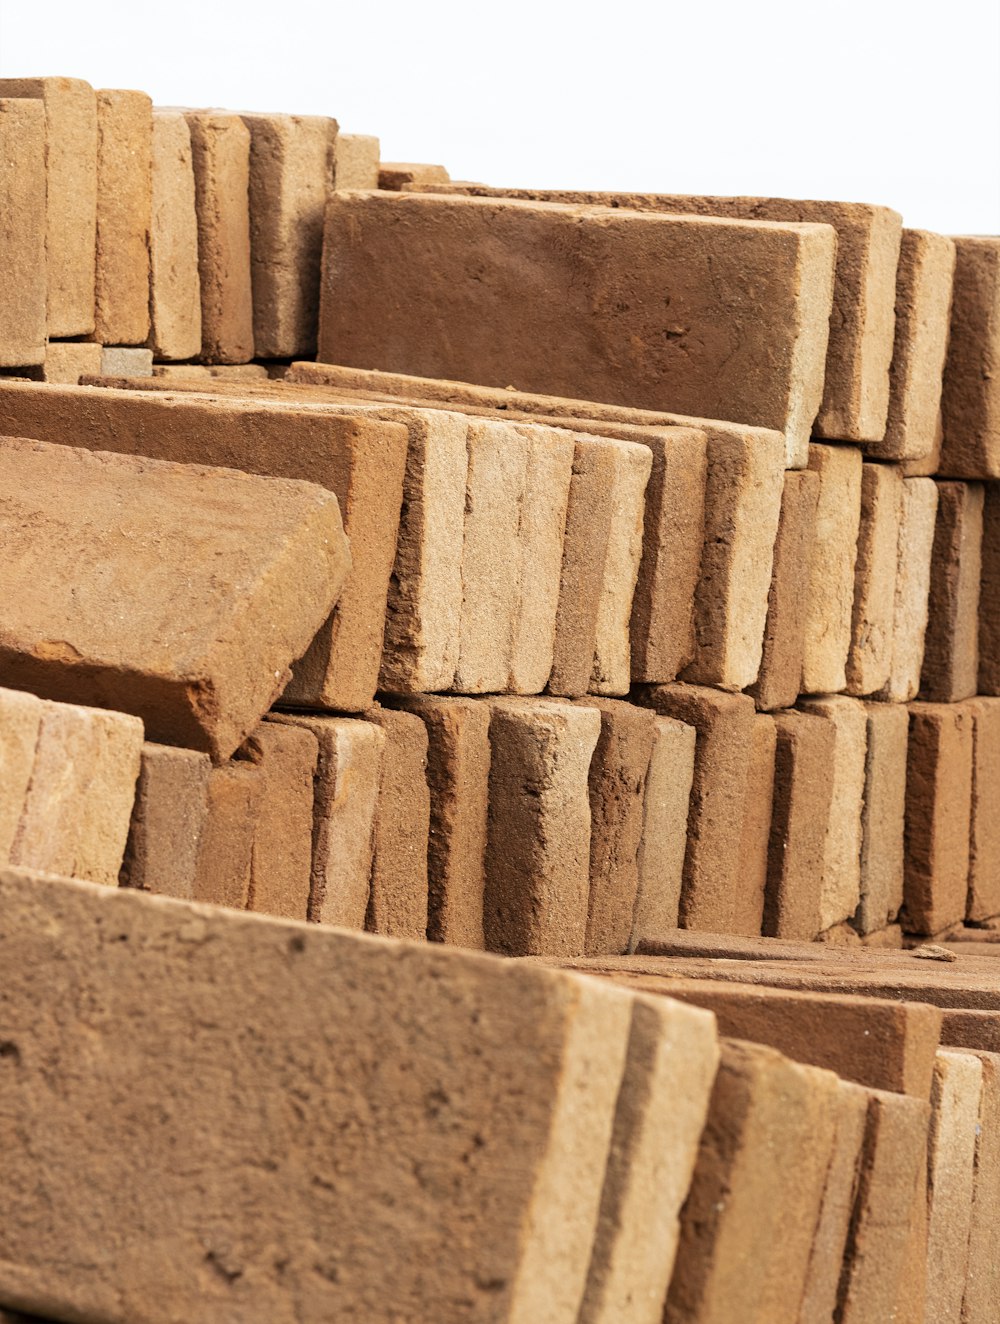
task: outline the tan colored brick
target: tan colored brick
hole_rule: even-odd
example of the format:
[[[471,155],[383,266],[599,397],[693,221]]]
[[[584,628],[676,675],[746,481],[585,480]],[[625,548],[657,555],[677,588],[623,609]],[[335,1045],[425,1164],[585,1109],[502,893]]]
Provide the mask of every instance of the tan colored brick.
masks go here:
[[[776,729],[773,718],[761,713],[755,719],[752,729],[745,804],[741,831],[740,854],[742,866],[741,884],[737,898],[737,910],[732,929],[734,933],[760,934],[762,930],[768,872],[768,858],[776,764]]]
[[[974,1166],[982,1087],[982,1063],[974,1055],[941,1049],[936,1062],[928,1156],[928,1211],[926,1319],[960,1321],[967,1273],[974,1184]]]
[[[424,185],[448,183],[450,179],[449,172],[441,165],[417,163],[380,162],[378,173],[378,188],[391,191],[401,191],[406,187],[420,187]]]
[[[428,734],[422,719],[412,713],[377,707],[367,711],[365,717],[383,730],[386,736],[375,815],[371,883],[366,920],[367,931],[385,936],[421,940],[426,938],[428,923],[428,841],[430,821],[430,796],[427,782]]]
[[[0,89],[0,210],[5,220],[0,239],[0,265],[6,273],[17,272],[16,280],[7,275],[0,287],[0,367],[42,364],[45,358],[47,329],[46,306],[47,288],[46,265],[46,181],[45,165],[46,121],[44,104],[38,99],[7,97]]]
[[[157,360],[191,359],[201,353],[202,325],[200,282],[198,266],[198,222],[195,201],[195,181],[190,129],[183,112],[156,109],[153,114],[152,143],[150,258],[150,345]]]
[[[3,794],[0,798],[0,860],[5,864],[10,861],[10,854],[23,815],[25,800],[31,782],[44,704],[35,695],[0,688],[0,783],[3,787]]]
[[[996,812],[1000,801],[1000,698],[978,698],[963,705],[971,714],[973,726],[973,757],[967,919],[978,922],[1000,914],[1000,815]]]
[[[919,698],[932,702],[951,703],[976,695],[978,672],[978,630],[984,497],[983,484],[939,482],[937,515],[931,565],[928,618]]]
[[[65,342],[51,341],[45,346],[43,362],[38,366],[27,368],[23,375],[32,380],[58,384],[77,385],[81,376],[100,373],[104,350],[101,345],[91,342]]]
[[[340,133],[337,138],[335,152],[335,166],[334,185],[336,189],[374,189],[379,187],[379,138],[371,136]]]
[[[672,718],[657,715],[654,720],[655,737],[646,776],[642,831],[637,860],[639,880],[629,951],[644,936],[665,932],[678,926],[687,838],[688,812],[694,772],[696,737],[695,728]]]
[[[904,896],[904,837],[909,717],[904,705],[868,703],[866,707],[867,732],[860,877],[860,904],[854,921],[860,933],[866,935],[881,930],[898,915]]]
[[[143,92],[101,89],[97,93],[97,190],[95,339],[105,345],[144,345],[150,333],[150,238],[152,207],[152,101]]]
[[[1000,695],[1000,488],[993,484],[986,484],[985,489],[981,554],[981,581],[979,611],[979,648],[978,693],[989,695]]]
[[[262,785],[254,827],[249,891],[247,908],[255,912],[284,918],[306,920],[310,903],[314,809],[314,781],[318,770],[319,748],[316,736],[304,727],[262,721],[245,744],[245,754],[255,766]]]
[[[944,433],[940,472],[949,478],[1000,478],[1000,290],[1000,237],[956,237],[957,255],[948,354],[945,367],[942,406]]]
[[[894,596],[892,654],[889,679],[877,697],[890,702],[904,703],[916,698],[924,656],[931,579],[932,555],[938,503],[938,485],[928,478],[905,478],[903,488]]]
[[[974,1177],[967,1272],[962,1307],[962,1324],[988,1324],[1000,1295],[1000,1250],[996,1235],[997,1210],[1000,1206],[1000,1057],[993,1053],[983,1052],[976,1054],[983,1071],[974,1165]]]
[[[850,646],[846,666],[846,691],[855,696],[874,694],[888,683],[892,662],[896,575],[904,480],[900,469],[884,465],[867,463],[862,466],[860,523],[857,544]]]
[[[810,694],[841,692],[846,686],[846,667],[851,641],[857,547],[861,508],[862,472],[862,453],[855,447],[811,444],[809,466],[820,477],[815,539],[811,565],[803,658],[802,693]]]
[[[208,811],[208,793],[211,764],[207,754],[147,742],[142,747],[141,763],[128,839],[118,885],[182,899],[193,899],[199,854]]]
[[[642,556],[645,494],[651,470],[652,454],[647,447],[629,444],[622,452],[615,468],[614,483],[610,494],[613,514],[609,532],[607,556],[597,613],[593,665],[589,689],[595,693],[607,695],[626,695],[631,683],[630,626],[633,602]]]

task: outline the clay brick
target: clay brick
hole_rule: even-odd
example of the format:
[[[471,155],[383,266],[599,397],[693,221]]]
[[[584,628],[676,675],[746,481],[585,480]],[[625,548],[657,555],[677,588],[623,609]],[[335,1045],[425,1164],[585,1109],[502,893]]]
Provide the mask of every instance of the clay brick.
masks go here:
[[[211,765],[207,754],[147,742],[142,747],[141,763],[128,839],[118,885],[183,899],[193,899],[199,851],[208,811],[208,790]]]
[[[324,241],[331,255],[322,280],[319,359],[363,364],[378,362],[393,370],[577,395],[750,423],[786,432],[793,456],[801,449],[820,403],[832,291],[834,236],[829,227],[772,225],[456,197],[382,193],[331,199]],[[610,309],[591,287],[596,270],[606,286],[620,269],[631,291],[630,312]],[[647,284],[653,273],[672,284],[669,318]],[[440,266],[442,252],[463,255],[453,277]],[[529,286],[513,274],[527,261],[538,273]],[[734,292],[723,300],[711,293],[731,283]],[[397,263],[403,232],[406,263]],[[419,313],[419,333],[406,319]],[[358,263],[364,253],[363,291]]]
[[[45,347],[43,360],[39,366],[26,368],[23,375],[31,380],[58,384],[77,385],[81,376],[100,373],[104,351],[101,345],[91,342],[64,342],[50,341]]]
[[[1000,699],[978,698],[964,705],[971,714],[973,726],[973,761],[967,919],[978,922],[1000,914],[1000,815],[996,812],[1000,801]]]
[[[50,338],[66,338],[93,334],[95,327],[95,267],[97,196],[97,154],[98,136],[96,97],[93,88],[83,80],[55,77],[20,79],[0,79],[0,98],[40,98],[45,108],[45,133],[46,211],[45,238],[47,281],[47,333]]]
[[[740,856],[742,868],[741,884],[735,900],[737,908],[733,932],[761,933],[764,911],[768,872],[768,858],[776,764],[776,727],[773,718],[763,714],[756,717],[752,728],[747,777],[747,787],[740,844]]]
[[[211,769],[208,781],[206,817],[199,844],[191,895],[192,900],[243,910],[247,908],[250,898],[255,828],[260,815],[264,783],[256,767],[250,761],[234,760]]]
[[[0,213],[5,217],[0,239],[0,266],[6,273],[17,272],[16,280],[7,276],[0,286],[0,367],[42,364],[46,350],[46,185],[45,162],[46,123],[44,105],[37,99],[7,97],[0,90]]]
[[[869,703],[865,705],[867,721],[867,736],[860,872],[860,902],[853,922],[863,936],[881,930],[898,915],[904,897],[904,836],[909,718],[904,705]]]
[[[713,1020],[707,1015],[662,999],[635,997],[626,1063],[618,1101],[586,1289],[579,1317],[580,1324],[645,1324],[660,1320],[679,1238],[679,1215],[692,1178],[719,1055]]]
[[[195,182],[198,231],[198,260],[201,301],[202,340],[201,357],[209,363],[246,363],[254,357],[254,344],[249,209],[250,133],[238,115],[209,111],[187,111],[186,116],[190,133]]]
[[[796,1321],[807,1275],[813,1231],[818,1219],[834,1137],[838,1083],[834,1074],[802,1066],[763,1046],[725,1039],[690,1191],[682,1212],[679,1247],[664,1314],[665,1324],[727,1324],[731,1320]],[[796,1173],[795,1183],[780,1183],[773,1156],[779,1149],[784,1170]]]
[[[375,815],[370,893],[365,925],[368,931],[386,936],[419,940],[426,939],[428,923],[428,845],[430,821],[430,795],[427,782],[428,736],[423,720],[411,713],[376,707],[367,711],[365,717],[383,730],[386,736]]]
[[[825,841],[820,913],[821,931],[853,916],[860,901],[862,833],[862,814],[866,775],[867,714],[865,705],[859,701],[840,696],[804,700],[801,706],[808,713],[822,717],[833,725],[835,735],[832,769],[832,797]]]
[[[1000,1056],[985,1052],[975,1054],[981,1064],[982,1078],[974,1164],[974,1177],[967,1272],[961,1314],[962,1324],[989,1324],[1000,1295],[1000,1247],[996,1235],[997,1212],[1000,1207]]]
[[[911,705],[907,768],[905,894],[904,927],[914,933],[935,934],[965,919],[969,857],[973,754],[973,717],[966,705],[916,703]]]
[[[293,713],[273,713],[268,720],[305,728],[318,742],[317,772],[314,785],[311,876],[308,918],[315,922],[356,929],[364,928],[370,893],[375,823],[387,734],[371,721]]]
[[[706,688],[680,684],[637,688],[633,700],[696,728],[697,734],[680,916],[684,928],[727,932],[744,909],[740,855],[741,832],[746,800],[749,759],[753,741],[754,707],[748,696],[727,694]]]
[[[835,727],[823,718],[799,712],[775,713],[776,740],[774,786],[768,856],[768,876],[761,931],[769,936],[810,941],[821,931],[822,889],[824,861],[834,785]]]
[[[942,406],[944,434],[940,470],[943,475],[956,478],[1000,478],[1000,258],[1000,238],[980,237],[956,237],[956,262],[948,354],[945,367]]]
[[[326,117],[274,114],[244,113],[241,117],[250,134],[249,201],[254,353],[257,358],[288,358],[315,354],[323,220],[327,196],[332,189],[337,130],[337,121]]]
[[[623,993],[565,975],[426,945],[408,947],[327,929],[209,910],[178,901],[7,872],[1,878],[5,965],[0,1016],[21,1067],[3,1070],[3,1113],[26,1140],[0,1173],[0,1200],[7,1214],[0,1237],[0,1298],[78,1318],[142,1318],[164,1291],[164,1259],[148,1251],[166,1217],[171,1227],[170,1309],[187,1318],[233,1314],[250,1324],[276,1320],[293,1307],[313,1319],[456,1319],[468,1313],[470,1283],[489,1283],[489,1313],[508,1320],[575,1321],[584,1290],[629,1033],[632,1000]],[[204,1138],[198,1182],[176,1159],[193,1134]],[[53,1075],[47,1063],[73,1045],[77,1070]],[[53,1195],[38,1187],[39,1171],[65,1175]],[[295,1100],[295,1107],[247,1107],[247,1099]],[[378,1079],[379,1107],[371,1109],[366,1079]],[[93,1246],[109,1248],[95,1269]]]
[[[374,189],[379,187],[379,138],[372,136],[340,133],[336,139],[334,185],[336,189]]]
[[[153,114],[152,143],[150,257],[150,345],[157,360],[183,360],[200,354],[202,342],[201,297],[198,264],[198,222],[195,200],[195,181],[190,129],[183,112],[156,109]]]
[[[601,718],[597,709],[544,700],[508,699],[491,702],[489,812],[484,920],[487,949],[512,955],[578,955],[585,950],[588,911],[591,820],[587,772],[600,734]]]
[[[3,787],[3,794],[0,798],[0,862],[7,864],[23,813],[25,799],[31,782],[44,704],[36,696],[0,688],[0,783]]]
[[[942,1028],[942,1045],[992,1053],[1000,1053],[1000,1018],[994,1012],[973,1010],[945,1010]]]
[[[960,1320],[968,1261],[974,1179],[974,1166],[982,1087],[982,1063],[974,1055],[942,1049],[938,1054],[935,1070],[928,1158],[928,1224],[926,1318],[939,1321]]]
[[[624,444],[618,454],[610,496],[612,511],[604,573],[598,605],[593,663],[589,689],[595,693],[607,695],[624,695],[628,693],[631,677],[630,621],[643,547],[644,500],[652,463],[651,451],[644,446]]]
[[[861,511],[862,453],[853,447],[812,444],[809,451],[809,466],[820,478],[814,547],[811,563],[803,656],[802,692],[808,694],[841,692],[847,683],[846,664],[851,644],[856,560]]]
[[[397,702],[425,722],[428,740],[427,779],[430,795],[430,821],[428,845],[428,912],[427,935],[430,940],[478,950],[484,947],[483,917],[490,763],[490,704],[470,697],[402,696]]]
[[[654,742],[646,775],[642,831],[637,860],[639,882],[629,946],[631,951],[641,937],[665,932],[678,926],[687,838],[688,811],[694,772],[696,733],[695,728],[668,717],[656,716],[654,720]]]
[[[144,717],[149,738],[206,750],[221,760],[233,752],[284,688],[292,659],[299,657],[336,600],[350,562],[335,498],[318,487],[199,466],[174,464],[8,438],[0,446],[0,472],[5,491],[18,494],[7,520],[8,549],[0,589],[6,607],[0,647],[4,677],[13,685],[62,700],[106,703]],[[40,386],[26,389],[44,392],[61,390]]]
[[[918,694],[923,662],[931,577],[932,554],[938,501],[938,485],[927,478],[905,478],[903,488],[894,596],[892,658],[888,680],[877,697],[895,703],[907,703]]]
[[[989,695],[1000,695],[1000,488],[988,483],[985,487],[981,557],[981,582],[979,612],[979,648],[978,693]]]
[[[884,439],[870,441],[865,450],[867,455],[885,460],[924,460],[931,455],[939,438],[942,379],[948,342],[956,248],[952,239],[926,231],[903,229],[896,281],[895,336],[890,374],[889,410]]]
[[[976,695],[978,671],[978,623],[983,527],[984,489],[981,484],[938,482],[938,504],[932,556],[928,615],[919,697],[932,702],[951,703]]]
[[[336,610],[317,633],[304,657],[299,657],[285,699],[304,705],[359,711],[372,701],[378,675],[389,580],[395,553],[407,444],[405,428],[361,411],[285,409],[276,404],[195,398],[177,393],[78,388],[70,390],[5,383],[0,386],[0,433],[66,440],[93,449],[148,455],[155,459],[239,468],[255,474],[312,481],[334,492],[341,508],[345,533],[351,541],[351,563]],[[252,480],[247,490],[261,490]]]
[[[143,92],[101,89],[97,93],[97,222],[96,229],[95,340],[108,345],[140,345],[146,343],[150,330],[150,237],[152,206],[152,99]]]
[[[101,372],[104,376],[128,378],[152,378],[152,351],[148,349],[113,346],[103,346],[101,352]]]
[[[816,473],[789,471],[784,476],[779,523],[775,541],[761,662],[756,681],[748,689],[760,710],[769,711],[790,707],[798,698],[802,673],[805,630],[809,599],[809,586],[820,479]]]
[[[895,587],[904,480],[898,468],[865,462],[862,467],[861,510],[856,555],[851,635],[846,667],[846,691],[855,696],[874,694],[888,683],[892,663]]]
[[[380,162],[379,166],[377,187],[382,190],[401,191],[406,187],[413,186],[418,187],[429,184],[440,184],[450,182],[449,172],[441,165],[418,163]]]
[[[255,912],[291,919],[306,920],[310,901],[314,810],[314,780],[317,772],[319,753],[317,738],[306,727],[263,722],[252,733],[244,747],[244,754],[254,765],[262,784],[254,828],[249,892],[247,908]]]

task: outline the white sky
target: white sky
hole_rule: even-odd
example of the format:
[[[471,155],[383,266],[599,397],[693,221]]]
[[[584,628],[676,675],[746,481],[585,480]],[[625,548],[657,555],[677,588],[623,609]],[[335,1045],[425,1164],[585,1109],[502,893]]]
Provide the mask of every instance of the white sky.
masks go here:
[[[99,87],[139,87],[160,103],[333,114],[345,131],[378,134],[384,159],[441,162],[454,176],[493,184],[841,198],[894,205],[908,225],[954,233],[1000,232],[1000,2],[993,0],[726,0],[607,0],[604,4],[511,0],[487,5],[471,0],[354,0],[350,3],[183,0],[0,0],[0,76],[79,75]]]

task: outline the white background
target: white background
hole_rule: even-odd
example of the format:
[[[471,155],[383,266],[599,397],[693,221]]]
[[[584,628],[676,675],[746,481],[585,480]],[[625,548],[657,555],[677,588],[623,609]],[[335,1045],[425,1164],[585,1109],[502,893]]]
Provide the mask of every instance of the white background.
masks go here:
[[[866,0],[686,0],[547,3],[543,0],[374,2],[158,0],[0,0],[0,75],[79,75],[99,87],[141,87],[158,103],[333,114],[344,131],[377,134],[384,159],[441,162],[453,175],[494,184],[838,198],[886,203],[901,210],[908,225],[955,233],[1000,232],[1000,0]]]

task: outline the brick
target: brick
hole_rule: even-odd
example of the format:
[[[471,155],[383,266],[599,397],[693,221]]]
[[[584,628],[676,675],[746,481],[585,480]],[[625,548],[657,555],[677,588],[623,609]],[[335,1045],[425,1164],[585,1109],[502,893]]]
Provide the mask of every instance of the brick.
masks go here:
[[[865,454],[885,460],[923,460],[932,454],[939,435],[942,380],[948,342],[956,248],[952,239],[926,231],[903,229],[896,283],[895,335],[890,373],[889,409],[884,439],[869,441]]]
[[[810,446],[809,466],[820,478],[814,547],[811,563],[803,657],[802,692],[808,694],[841,692],[847,684],[846,665],[851,643],[856,561],[861,509],[862,479],[862,456],[858,448],[815,444]]]
[[[854,923],[861,935],[867,935],[881,930],[898,915],[904,896],[904,838],[909,718],[904,705],[869,703],[865,705],[867,730],[860,872],[860,900]]]
[[[613,512],[609,532],[607,554],[596,619],[594,656],[589,688],[595,693],[607,695],[624,695],[628,693],[631,677],[630,621],[643,547],[644,500],[652,463],[652,453],[645,447],[626,443],[620,452],[610,496]]]
[[[426,776],[428,760],[428,735],[423,721],[414,714],[376,706],[364,715],[384,731],[386,737],[375,814],[371,882],[366,921],[368,931],[386,936],[419,940],[426,938],[428,922],[428,844],[430,820],[430,796]]]
[[[639,1324],[660,1319],[679,1239],[681,1207],[690,1185],[719,1055],[712,1018],[663,999],[634,998],[629,1046],[617,1108],[585,1294],[579,1316],[580,1324]]]
[[[982,1086],[982,1063],[973,1055],[941,1049],[936,1062],[928,1156],[928,1217],[926,1317],[935,1320],[960,1320],[968,1261],[974,1178],[974,1165]]]
[[[440,184],[450,182],[449,172],[441,165],[417,163],[379,162],[377,188],[392,191],[400,191],[409,186],[419,187],[428,184]]]
[[[857,544],[850,646],[846,666],[846,691],[855,696],[875,694],[888,683],[892,659],[896,575],[904,480],[898,468],[865,462],[862,467],[860,523]]]
[[[199,853],[208,811],[208,791],[211,763],[206,754],[148,742],[142,745],[141,763],[128,839],[119,878],[119,885],[182,899],[193,899]]]
[[[95,305],[95,339],[106,345],[144,345],[150,333],[150,237],[152,206],[152,99],[143,92],[101,89],[97,93],[97,199]]]
[[[637,688],[634,700],[695,728],[697,735],[680,912],[681,923],[684,928],[727,932],[746,904],[740,894],[743,884],[740,865],[741,831],[746,801],[748,769],[753,740],[754,706],[748,696],[726,694],[706,688],[680,684]]]
[[[588,790],[588,770],[601,730],[600,714],[594,707],[580,707],[549,700],[502,699],[491,702],[489,811],[484,922],[487,950],[514,955],[579,955],[585,950],[588,912],[591,817]]]
[[[376,817],[387,737],[385,732],[372,722],[350,718],[291,713],[273,713],[268,720],[304,728],[318,741],[318,755],[313,804],[312,857],[308,918],[315,922],[363,930],[369,902]]]
[[[997,370],[1000,359],[1000,240],[995,237],[962,237],[956,238],[956,261],[948,354],[945,366],[942,405],[944,437],[941,459],[941,473],[952,478],[1000,478],[1000,377]]]
[[[337,598],[350,561],[335,498],[313,485],[262,479],[239,473],[7,438],[0,447],[0,470],[7,491],[18,493],[7,522],[8,556],[0,587],[6,607],[0,646],[4,677],[13,685],[64,701],[108,703],[144,718],[149,738],[205,750],[222,760],[233,752],[286,685],[290,662],[301,654]]]
[[[813,1230],[818,1217],[833,1140],[838,1082],[832,1074],[801,1066],[764,1047],[725,1039],[690,1191],[682,1213],[679,1247],[664,1314],[665,1324],[724,1322],[736,1318],[775,1321],[795,1321],[807,1275]],[[780,1147],[785,1168],[796,1173],[795,1184],[783,1184],[779,1200],[774,1158],[775,1146]]]
[[[996,1236],[996,1220],[1000,1202],[1000,1057],[992,1053],[977,1053],[982,1075],[979,1113],[976,1137],[968,1261],[961,1317],[963,1324],[988,1324],[1000,1295],[1000,1249]]]
[[[93,334],[95,327],[95,267],[97,199],[97,150],[98,138],[96,96],[92,87],[81,79],[50,78],[0,79],[0,98],[39,98],[45,107],[45,135],[46,209],[45,236],[47,280],[47,333],[50,338],[66,338]]]
[[[741,834],[740,853],[743,870],[740,890],[735,898],[738,907],[732,931],[758,935],[761,931],[764,913],[768,871],[768,858],[776,764],[776,727],[772,717],[762,714],[756,717],[752,728],[745,803]]]
[[[46,351],[46,185],[45,162],[46,123],[44,105],[37,99],[7,97],[0,90],[0,209],[6,221],[0,238],[0,265],[6,272],[17,271],[18,279],[5,279],[0,290],[0,367],[42,364]]]
[[[951,703],[976,695],[978,671],[978,623],[983,527],[984,490],[981,484],[938,482],[938,503],[931,566],[928,619],[919,697],[932,702]]]
[[[1000,490],[993,483],[985,486],[981,556],[981,582],[979,612],[979,648],[978,693],[988,695],[1000,695]]]
[[[335,166],[334,185],[336,189],[374,189],[379,187],[379,139],[375,136],[338,134],[335,151]]]
[[[284,697],[301,705],[359,711],[371,702],[377,684],[389,581],[394,559],[408,438],[402,426],[359,411],[286,409],[276,403],[224,401],[175,393],[80,388],[64,390],[7,383],[0,385],[0,431],[52,440],[65,438],[85,447],[194,464],[220,465],[270,477],[308,480],[336,493],[346,535],[351,541],[351,563],[335,611],[314,638],[304,657],[297,654],[294,677]]]
[[[195,181],[190,129],[183,112],[154,109],[152,139],[150,258],[150,345],[157,360],[180,360],[196,357],[202,350],[201,296],[198,266],[198,221],[195,202]]]
[[[326,117],[252,113],[240,116],[250,135],[249,199],[254,355],[259,358],[290,358],[315,354],[323,220],[327,196],[332,189],[337,130],[337,121]]]
[[[382,193],[377,196],[333,198],[327,214],[326,245],[337,261],[326,264],[321,301],[320,360],[377,363],[393,370],[576,395],[756,424],[786,433],[793,455],[806,440],[820,401],[832,286],[834,236],[828,227],[761,226],[747,223],[457,197]],[[629,271],[630,310],[610,309],[591,288],[594,270],[613,283],[618,269]],[[673,283],[669,318],[645,283],[652,271]],[[512,273],[522,268],[528,251],[538,274],[530,289]],[[454,280],[441,266],[440,254],[453,251],[464,255]],[[396,268],[400,224],[407,234],[405,267]],[[420,310],[420,331],[410,335],[406,318]],[[733,281],[733,293],[722,299],[712,293]],[[357,263],[364,252],[364,297]],[[469,263],[483,267],[469,279]],[[553,343],[564,351],[553,359]]]
[[[314,781],[318,766],[319,750],[316,736],[304,727],[262,721],[250,736],[244,748],[247,757],[255,766],[262,785],[254,828],[249,892],[247,908],[258,913],[303,921],[307,918],[311,888],[314,805]]]
[[[1000,1052],[1000,1018],[994,1012],[973,1010],[945,1010],[942,1028],[942,1045],[946,1046],[993,1053]]]
[[[107,376],[129,378],[150,378],[152,374],[152,351],[148,349],[113,346],[103,346],[101,352],[101,374]]]
[[[979,922],[1000,914],[1000,818],[995,810],[1000,801],[1000,698],[977,698],[964,705],[971,714],[973,727],[973,757],[967,919]]]
[[[190,899],[239,910],[247,909],[250,902],[255,828],[262,809],[265,782],[252,762],[235,759],[211,769],[208,781],[206,815],[198,850]]]
[[[761,662],[756,681],[747,688],[760,710],[772,711],[793,706],[800,692],[812,553],[815,536],[820,477],[812,471],[788,471],[784,477],[778,528],[775,540]]]
[[[39,366],[27,368],[23,375],[31,380],[60,384],[77,385],[81,376],[100,373],[104,350],[101,345],[91,342],[65,342],[51,341],[45,346],[43,360]]]
[[[485,946],[483,920],[490,764],[490,703],[479,699],[422,695],[404,696],[396,701],[424,721],[428,737],[427,782],[430,794],[430,820],[428,844],[428,912],[427,935],[430,940],[480,950]]]
[[[822,929],[822,885],[827,834],[829,826],[834,785],[835,727],[819,716],[798,712],[775,713],[776,740],[774,786],[768,854],[768,875],[761,932],[770,936],[811,941]]]
[[[249,208],[250,133],[239,116],[223,112],[189,111],[186,116],[190,133],[195,181],[198,230],[198,254],[202,331],[201,358],[210,363],[243,363],[253,359],[254,353]]]
[[[694,771],[696,736],[695,728],[669,717],[655,716],[654,721],[654,743],[646,774],[642,831],[637,860],[639,878],[629,951],[642,936],[658,934],[677,927],[678,923],[687,840],[688,811]]]
[[[867,715],[865,705],[859,701],[840,696],[803,700],[803,711],[822,717],[833,725],[835,735],[832,770],[832,791],[830,813],[826,834],[821,892],[820,921],[821,931],[853,916],[860,901],[861,878],[862,818],[866,773]]]
[[[169,1209],[171,1309],[187,1318],[236,1312],[248,1324],[274,1320],[294,1309],[314,1319],[457,1318],[468,1311],[470,1283],[489,1283],[489,1312],[506,1319],[573,1321],[582,1299],[628,1040],[631,998],[585,981],[428,945],[409,947],[332,930],[203,909],[172,900],[6,872],[2,878],[5,966],[0,1016],[22,1066],[4,1071],[3,1112],[26,1139],[0,1176],[0,1199],[8,1213],[0,1238],[0,1298],[83,1318],[140,1318],[163,1290],[163,1258],[147,1250]],[[176,1159],[193,1134],[204,1138],[200,1181],[193,1181]],[[93,1051],[76,1053],[79,1070],[54,1077],[46,1066],[67,1042],[79,1050],[86,1041]],[[44,1171],[67,1176],[52,1197],[38,1186]],[[247,1108],[257,1098],[295,1099],[295,1107]],[[379,1108],[370,1110],[365,1079],[379,1077]],[[95,1270],[93,1246],[110,1247]],[[425,1030],[414,1035],[413,1009]],[[89,1191],[83,1214],[77,1192]]]
[[[905,478],[903,485],[893,612],[893,632],[889,678],[877,697],[895,703],[905,703],[915,698],[919,690],[924,654],[931,576],[932,556],[938,501],[938,485],[928,478]]]
[[[36,696],[0,688],[0,775],[4,795],[0,799],[0,861],[7,864],[23,814],[25,801],[31,782],[44,705]]]

